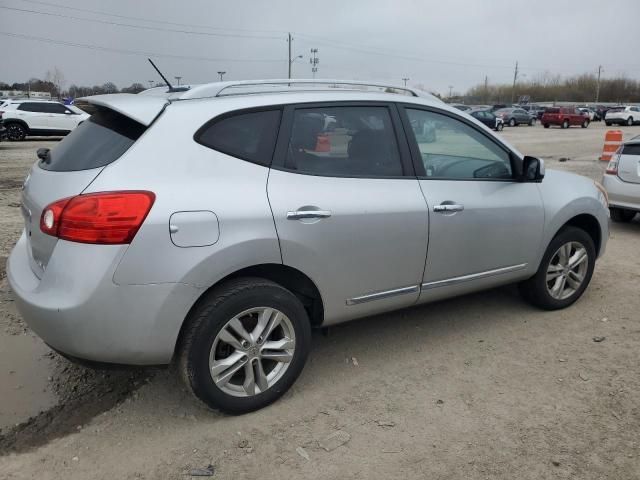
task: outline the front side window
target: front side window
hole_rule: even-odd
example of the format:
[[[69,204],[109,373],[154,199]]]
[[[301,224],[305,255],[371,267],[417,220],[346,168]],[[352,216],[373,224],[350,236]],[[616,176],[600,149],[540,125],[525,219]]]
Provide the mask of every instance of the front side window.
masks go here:
[[[293,125],[285,162],[285,168],[302,173],[330,176],[353,176],[376,177],[402,176],[403,172],[397,143],[389,111],[386,107],[362,106],[339,106],[335,107],[308,108],[294,110]]]
[[[271,162],[280,124],[281,110],[267,110],[266,111],[240,112],[219,119],[215,119],[200,129],[195,136],[195,140],[202,145],[232,156],[258,164],[268,166]]]
[[[429,111],[413,109],[406,109],[413,135],[418,147],[426,177],[438,179],[512,179],[512,171],[509,154],[494,142],[477,130],[461,121],[448,116]]]

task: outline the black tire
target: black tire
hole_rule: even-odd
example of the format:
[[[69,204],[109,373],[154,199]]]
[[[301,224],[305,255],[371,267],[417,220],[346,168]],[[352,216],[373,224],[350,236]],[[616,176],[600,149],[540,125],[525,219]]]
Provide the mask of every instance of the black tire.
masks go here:
[[[504,127],[504,125],[502,122],[498,124],[495,129],[497,131],[502,131]]]
[[[550,124],[546,123],[543,125],[546,129],[550,128]]]
[[[610,122],[606,122],[605,120],[605,124],[606,126],[610,126],[613,124]]]
[[[520,283],[519,288],[523,297],[533,305],[546,310],[553,310],[565,308],[572,304],[579,299],[589,284],[594,270],[596,254],[594,243],[591,237],[584,230],[574,227],[563,227],[549,244],[538,269],[535,275],[529,279]],[[582,282],[575,292],[565,299],[557,299],[551,296],[548,290],[546,280],[547,270],[552,259],[560,247],[569,242],[578,242],[587,250],[587,268]]]
[[[630,115],[630,117],[628,117],[626,124],[628,126],[632,126],[634,123],[633,119]]]
[[[308,316],[300,300],[291,292],[278,284],[268,280],[259,278],[239,278],[225,283],[206,294],[189,316],[182,335],[178,353],[178,366],[183,379],[196,397],[212,408],[233,414],[240,414],[249,412],[265,407],[278,399],[292,386],[304,367],[310,348],[311,328]],[[216,336],[229,321],[241,312],[254,307],[268,307],[277,309],[290,319],[295,335],[295,347],[292,358],[282,376],[274,385],[262,392],[251,396],[240,397],[227,394],[215,384],[210,373],[209,356]]]
[[[6,130],[6,134],[9,141],[20,141],[24,140],[27,134],[27,130],[22,124],[18,123],[9,123],[5,124]]]
[[[581,126],[583,128],[587,128],[589,125],[589,120],[584,120]]]
[[[616,222],[623,223],[627,223],[631,221],[635,217],[636,213],[635,211],[631,210],[614,207],[610,207],[611,219]]]
[[[562,124],[562,128],[564,129],[568,129],[570,125],[568,120],[564,120]]]
[[[511,118],[508,123],[510,127],[513,127],[517,126],[517,123],[515,119],[513,118]]]

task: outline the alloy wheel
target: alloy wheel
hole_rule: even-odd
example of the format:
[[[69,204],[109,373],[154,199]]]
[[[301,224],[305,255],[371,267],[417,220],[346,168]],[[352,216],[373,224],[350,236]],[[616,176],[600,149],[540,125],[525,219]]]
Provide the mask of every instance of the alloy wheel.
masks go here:
[[[7,138],[12,141],[19,141],[24,139],[25,135],[25,131],[23,127],[17,124],[11,124],[7,126]]]
[[[574,294],[580,287],[584,281],[588,267],[588,254],[586,249],[581,243],[573,241],[564,244],[553,255],[547,268],[546,277],[546,284],[548,292],[552,297],[558,300],[563,300],[568,298]]]
[[[213,342],[209,357],[209,368],[211,376],[216,386],[225,393],[237,397],[250,397],[266,391],[281,379],[292,361],[296,345],[295,331],[291,320],[283,313],[276,309],[267,307],[259,307],[246,310],[229,320],[219,332]]]

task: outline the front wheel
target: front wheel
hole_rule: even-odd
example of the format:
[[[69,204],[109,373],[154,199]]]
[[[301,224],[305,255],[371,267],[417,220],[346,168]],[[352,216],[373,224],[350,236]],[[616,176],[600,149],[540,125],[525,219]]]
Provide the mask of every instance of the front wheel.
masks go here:
[[[635,211],[614,207],[610,207],[611,219],[616,222],[622,223],[626,223],[631,221],[635,217],[636,213]]]
[[[233,414],[240,414],[263,408],[280,398],[293,384],[303,369],[310,347],[311,330],[308,316],[300,300],[287,289],[271,281],[257,278],[241,278],[226,283],[210,292],[188,318],[182,337],[180,348],[179,367],[186,384],[198,398],[209,406]]]
[[[520,284],[520,291],[529,302],[545,310],[554,310],[567,307],[576,301],[583,293],[590,281],[594,270],[596,253],[593,240],[584,230],[574,227],[564,227],[551,241],[544,255],[537,272],[534,276]]]
[[[535,126],[536,120],[532,118],[529,122],[528,125],[531,126]]]
[[[581,126],[583,128],[587,128],[589,126],[589,122],[588,120],[584,120],[584,121]]]
[[[502,131],[504,127],[504,125],[501,121],[501,123],[498,123],[496,127],[495,126],[496,131]]]
[[[515,119],[513,118],[509,120],[509,126],[511,127],[515,127],[516,125],[517,124]]]
[[[27,132],[25,128],[21,124],[17,123],[12,123],[7,125],[6,126],[6,130],[7,138],[11,141],[22,141],[26,136]]]
[[[542,125],[545,126],[543,127],[547,129],[550,128],[550,124],[546,123]]]
[[[562,124],[562,128],[564,129],[568,129],[569,127],[569,122],[568,120],[564,120]]]
[[[629,117],[626,122],[627,126],[632,126],[634,123],[633,118],[631,117]]]

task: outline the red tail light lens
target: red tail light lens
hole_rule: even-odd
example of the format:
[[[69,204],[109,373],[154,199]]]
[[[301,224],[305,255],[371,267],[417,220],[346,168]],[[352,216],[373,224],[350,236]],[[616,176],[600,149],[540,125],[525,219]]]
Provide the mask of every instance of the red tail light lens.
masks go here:
[[[618,157],[614,156],[609,162],[606,169],[605,173],[608,174],[617,175],[618,171]]]
[[[124,244],[131,243],[150,210],[155,200],[155,194],[147,191],[122,191],[93,193],[62,199],[47,206],[43,211],[40,223],[41,230],[45,233],[65,240],[82,243],[103,244]]]

